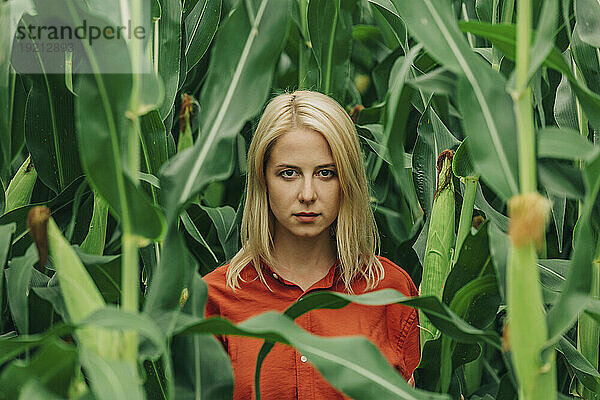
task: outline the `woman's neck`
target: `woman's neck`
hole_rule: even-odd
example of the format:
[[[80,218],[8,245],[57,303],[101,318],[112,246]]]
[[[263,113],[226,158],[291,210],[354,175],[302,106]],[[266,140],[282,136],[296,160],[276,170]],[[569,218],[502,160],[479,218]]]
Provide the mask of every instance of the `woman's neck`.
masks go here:
[[[330,237],[327,230],[320,235],[312,238],[300,238],[294,235],[285,234],[289,232],[276,232],[274,239],[274,247],[273,254],[277,265],[273,268],[284,274],[300,277],[326,274],[337,258],[337,253],[335,248],[335,244]]]

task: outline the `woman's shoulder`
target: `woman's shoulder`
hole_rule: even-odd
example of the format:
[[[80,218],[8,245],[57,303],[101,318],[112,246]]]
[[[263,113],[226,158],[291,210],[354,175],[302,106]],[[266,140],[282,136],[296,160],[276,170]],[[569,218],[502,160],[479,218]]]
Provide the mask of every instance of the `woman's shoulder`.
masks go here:
[[[383,280],[379,284],[377,288],[378,289],[390,288],[398,290],[407,296],[418,296],[418,291],[409,274],[402,268],[387,258],[380,256],[376,256],[383,266],[385,275]]]
[[[216,289],[224,291],[231,289],[226,286],[226,281],[227,272],[231,264],[228,263],[218,267],[209,273],[203,276],[203,279],[209,287],[209,289]],[[248,263],[242,270],[240,274],[240,277],[245,280],[253,279],[253,275],[256,275],[254,268],[251,268],[252,263]]]
[[[229,268],[229,264],[225,264],[216,268],[209,273],[203,276],[203,279],[206,283],[210,289],[215,289],[226,290],[226,277],[227,269]]]

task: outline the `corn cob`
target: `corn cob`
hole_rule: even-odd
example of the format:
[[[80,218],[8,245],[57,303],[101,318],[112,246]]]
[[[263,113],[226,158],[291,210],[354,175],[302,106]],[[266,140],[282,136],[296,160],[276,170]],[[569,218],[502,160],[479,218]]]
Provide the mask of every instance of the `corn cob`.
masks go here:
[[[37,177],[37,173],[31,160],[31,156],[28,156],[27,158],[20,167],[11,181],[6,192],[6,200],[5,213],[28,204],[30,200]]]
[[[508,261],[507,282],[507,300],[510,329],[509,343],[513,361],[519,382],[519,399],[548,399],[556,397],[556,378],[554,352],[548,352],[546,359],[542,359],[541,352],[545,347],[548,337],[548,332],[538,274],[536,245],[540,245],[544,235],[550,208],[549,201],[536,192],[514,196],[509,202],[509,236],[512,244]]]
[[[193,146],[193,138],[190,123],[190,116],[193,111],[193,100],[191,96],[184,94],[183,97],[183,101],[179,117],[180,123],[180,134],[178,142],[177,151],[179,153],[188,148]]]
[[[420,296],[434,295],[441,299],[445,282],[451,268],[452,250],[455,238],[455,211],[454,188],[452,180],[452,161],[454,153],[450,150],[445,150],[440,155],[437,162],[438,182],[433,204],[429,226],[420,292]],[[420,315],[421,335],[421,349],[427,340],[434,339],[437,335],[437,330],[421,311]]]
[[[40,254],[40,264],[44,264],[48,254],[43,254],[48,251],[53,260],[63,299],[71,322],[75,324],[81,323],[94,312],[106,306],[105,302],[98,289],[85,268],[69,243],[65,239],[51,216],[48,207],[33,207],[28,214],[28,227]],[[84,327],[76,330],[76,337],[83,347],[105,357],[116,358],[118,354],[118,333],[113,333],[107,330],[90,327]]]

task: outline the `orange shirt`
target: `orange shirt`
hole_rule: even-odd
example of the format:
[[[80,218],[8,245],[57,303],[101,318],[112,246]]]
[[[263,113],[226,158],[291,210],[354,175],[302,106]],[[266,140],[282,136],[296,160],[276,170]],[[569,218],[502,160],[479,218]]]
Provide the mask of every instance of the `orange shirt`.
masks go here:
[[[420,358],[418,315],[416,310],[407,306],[396,304],[381,306],[370,306],[351,303],[343,308],[334,310],[328,309],[313,310],[294,320],[299,326],[313,334],[325,336],[362,335],[374,343],[390,363],[408,380],[419,362]],[[258,279],[255,269],[249,264],[243,269],[241,287],[234,293],[226,284],[226,272],[228,265],[219,267],[204,277],[208,287],[208,298],[206,306],[206,317],[215,316],[224,317],[236,323],[270,310],[282,312],[300,298],[308,293],[321,290],[344,292],[344,286],[336,267],[337,261],[325,277],[305,291],[298,286],[279,277],[267,265],[264,274],[271,291]],[[329,384],[304,356],[290,346],[277,343],[265,359],[261,373],[261,399],[266,400],[317,400],[348,399]],[[257,355],[263,343],[261,339],[236,336],[224,336],[221,340],[231,360],[234,374],[234,400],[247,400],[255,398],[254,377]],[[374,290],[391,288],[411,297],[419,294],[408,273],[384,257],[378,257],[385,270],[385,277]],[[361,278],[352,285],[355,294],[361,294],[367,283]]]

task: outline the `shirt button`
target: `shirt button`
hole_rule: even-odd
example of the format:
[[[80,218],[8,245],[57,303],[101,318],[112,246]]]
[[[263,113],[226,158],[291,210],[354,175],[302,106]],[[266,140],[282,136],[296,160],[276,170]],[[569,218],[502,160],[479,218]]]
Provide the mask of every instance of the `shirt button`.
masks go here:
[[[305,363],[306,361],[307,363],[307,357],[303,355],[300,357],[301,362]]]

